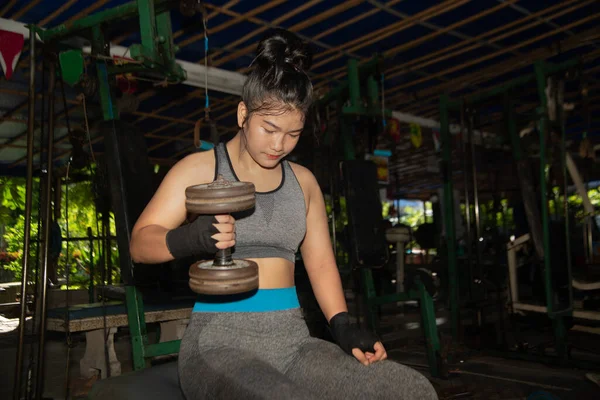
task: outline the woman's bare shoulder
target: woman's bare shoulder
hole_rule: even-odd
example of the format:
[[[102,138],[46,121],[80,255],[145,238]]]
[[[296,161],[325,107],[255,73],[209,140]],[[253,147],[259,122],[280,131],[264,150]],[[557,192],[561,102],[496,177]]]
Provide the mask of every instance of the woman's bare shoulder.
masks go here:
[[[309,190],[314,189],[315,185],[318,187],[318,184],[314,175],[309,169],[299,164],[293,162],[289,162],[290,166],[302,188],[305,191]]]
[[[199,184],[212,182],[214,180],[215,166],[215,158],[214,151],[205,151],[203,152],[196,152],[189,155],[178,161],[171,169],[165,178],[171,180],[176,180],[187,185]]]

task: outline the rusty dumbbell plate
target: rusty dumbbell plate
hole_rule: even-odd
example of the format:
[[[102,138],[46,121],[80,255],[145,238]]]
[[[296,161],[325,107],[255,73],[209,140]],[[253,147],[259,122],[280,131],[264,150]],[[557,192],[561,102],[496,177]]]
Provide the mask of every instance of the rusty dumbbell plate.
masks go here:
[[[190,268],[189,273],[189,286],[195,292],[201,294],[207,294],[222,295],[244,293],[258,288],[258,266],[255,262],[247,260],[234,260],[233,265],[225,266],[215,266],[213,260],[195,262]]]
[[[242,211],[252,208],[255,204],[255,185],[249,182],[234,182],[224,179],[220,174],[218,179],[211,183],[191,186],[186,189],[186,205],[187,211],[193,214],[225,214]]]

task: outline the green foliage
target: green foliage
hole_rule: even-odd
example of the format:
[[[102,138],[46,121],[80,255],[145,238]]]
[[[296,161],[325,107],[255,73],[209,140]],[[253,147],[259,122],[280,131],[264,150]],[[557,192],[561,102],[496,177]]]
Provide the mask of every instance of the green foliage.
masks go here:
[[[102,236],[102,215],[96,213],[91,181],[68,184],[68,205],[67,201],[67,185],[63,186],[61,217],[59,224],[63,238],[88,238],[88,227],[94,237]],[[104,263],[102,252],[102,241],[95,240],[90,247],[90,240],[75,241],[67,243],[66,239],[62,245],[62,249],[58,261],[58,274],[66,278],[67,270],[67,248],[70,268],[69,273],[69,284],[77,286],[89,284],[90,266],[94,264],[94,284],[102,284],[102,270]],[[120,278],[118,267],[118,249],[115,241],[111,241],[110,250],[112,270],[112,282],[118,282]],[[116,232],[114,217],[111,212],[109,217],[111,235]],[[68,215],[65,215],[68,207]]]
[[[514,228],[514,224],[513,209],[508,207],[508,199],[501,199],[499,205],[495,205],[493,201],[481,202],[479,207],[480,211],[479,217],[482,230],[491,229],[497,229],[497,228],[510,230]],[[469,216],[471,224],[475,224],[476,219],[475,208],[474,204],[470,204],[470,212]],[[466,225],[466,207],[464,203],[460,203],[461,215]]]
[[[94,264],[94,283],[102,284],[102,270],[104,263],[101,241],[94,241],[93,246],[88,239],[88,226],[93,236],[102,236],[101,214],[97,214],[90,180],[62,186],[61,217],[57,222],[63,239],[57,261],[57,275],[59,279],[69,277],[69,287],[75,288],[89,285],[90,265]],[[0,257],[0,268],[13,273],[15,280],[21,280],[22,273],[24,233],[25,179],[1,177],[0,182],[0,212],[2,222],[5,226],[4,241],[5,252],[8,256]],[[39,183],[36,179],[33,188],[33,200],[30,236],[30,271],[37,266],[38,232]],[[112,271],[112,282],[119,282],[120,276],[118,269],[118,250],[115,241],[111,241],[109,253],[111,257]],[[110,231],[113,236],[116,232],[114,218],[111,213],[110,218]],[[84,240],[67,242],[65,238],[84,238]]]
[[[25,180],[21,178],[0,177],[0,221],[9,226],[14,223],[25,207]]]
[[[0,266],[14,275],[14,279],[19,280],[21,279],[24,236],[24,227],[25,217],[23,213],[14,220],[12,226],[7,226],[4,236],[4,239],[6,243],[6,252],[15,256],[11,260],[0,264]],[[38,229],[38,225],[32,222],[30,231],[31,243],[29,256],[29,260],[36,260],[37,248],[34,241],[37,237]]]
[[[401,224],[409,226],[412,228],[415,228],[425,223],[425,212],[423,208],[419,207],[406,206],[401,208],[399,217],[398,222]]]

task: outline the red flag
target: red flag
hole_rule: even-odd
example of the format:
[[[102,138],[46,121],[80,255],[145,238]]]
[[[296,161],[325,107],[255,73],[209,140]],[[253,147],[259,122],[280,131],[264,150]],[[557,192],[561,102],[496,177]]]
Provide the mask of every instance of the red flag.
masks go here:
[[[10,31],[0,30],[0,63],[7,79],[10,79],[15,68],[24,44],[24,35]]]

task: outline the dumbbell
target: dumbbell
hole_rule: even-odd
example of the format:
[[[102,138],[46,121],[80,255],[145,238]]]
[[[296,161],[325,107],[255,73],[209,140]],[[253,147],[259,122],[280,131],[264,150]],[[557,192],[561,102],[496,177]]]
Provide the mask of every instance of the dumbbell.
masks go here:
[[[189,286],[195,293],[204,294],[222,295],[244,293],[258,288],[258,266],[254,261],[239,259],[233,260],[231,254],[231,248],[217,250],[214,260],[203,260],[192,264],[189,270]],[[206,214],[211,215],[228,214],[247,210],[255,206],[255,185],[248,182],[231,182],[220,176],[212,183],[189,186],[186,190],[186,209],[191,214]]]

